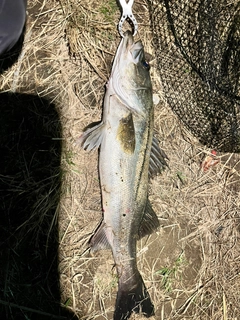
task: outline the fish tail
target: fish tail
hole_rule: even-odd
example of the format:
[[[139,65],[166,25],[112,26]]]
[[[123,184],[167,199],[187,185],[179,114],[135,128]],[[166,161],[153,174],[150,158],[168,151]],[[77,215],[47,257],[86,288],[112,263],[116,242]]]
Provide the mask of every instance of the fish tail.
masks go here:
[[[130,283],[126,282],[122,284],[120,279],[114,316],[114,320],[126,320],[130,318],[132,312],[144,314],[145,317],[149,317],[154,315],[154,306],[151,301],[149,294],[146,288],[142,278],[138,272],[137,277],[133,277],[136,279],[135,283]]]

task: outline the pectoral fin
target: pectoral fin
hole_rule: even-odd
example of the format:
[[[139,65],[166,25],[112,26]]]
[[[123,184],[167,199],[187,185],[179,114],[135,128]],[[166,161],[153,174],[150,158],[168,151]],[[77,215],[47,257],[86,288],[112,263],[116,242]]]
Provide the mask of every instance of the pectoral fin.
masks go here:
[[[77,145],[78,143],[83,149],[89,151],[98,148],[101,144],[103,137],[105,129],[105,124],[102,122],[96,124],[95,123],[90,125],[84,129],[84,131],[77,141]]]
[[[159,222],[158,218],[152,207],[148,199],[147,202],[144,215],[143,216],[140,226],[138,234],[139,235],[139,239],[154,232],[159,226],[160,225]]]
[[[153,135],[153,138],[151,150],[149,166],[149,177],[152,178],[156,175],[162,172],[168,165],[165,159],[169,159],[168,158],[164,151],[160,149],[158,142],[158,141]]]
[[[135,149],[135,142],[136,144],[135,137],[135,130],[134,126],[132,113],[129,113],[127,116],[122,118],[119,122],[119,124],[117,132],[117,139],[119,142],[123,151],[128,154],[133,154]]]

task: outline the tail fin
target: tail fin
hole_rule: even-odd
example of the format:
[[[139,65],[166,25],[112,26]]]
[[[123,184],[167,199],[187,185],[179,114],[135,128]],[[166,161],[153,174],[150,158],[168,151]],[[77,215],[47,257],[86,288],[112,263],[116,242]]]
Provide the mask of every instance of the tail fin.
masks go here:
[[[133,311],[134,312],[139,313],[143,313],[147,318],[154,315],[154,306],[151,301],[149,294],[147,290],[140,274],[138,274],[136,285],[130,286],[126,283],[122,284],[119,281],[119,287],[118,291],[116,304],[114,316],[114,320],[125,320],[129,319]]]

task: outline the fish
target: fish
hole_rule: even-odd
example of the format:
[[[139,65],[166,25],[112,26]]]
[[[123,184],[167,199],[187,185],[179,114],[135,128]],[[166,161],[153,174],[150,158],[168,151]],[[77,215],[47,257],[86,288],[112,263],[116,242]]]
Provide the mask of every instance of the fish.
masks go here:
[[[26,18],[26,14],[27,0],[0,0],[0,55],[8,51],[16,44],[20,37],[22,33]]]
[[[148,186],[149,178],[161,172],[167,165],[167,155],[159,148],[157,139],[153,135],[153,128],[154,116],[152,92],[152,85],[149,71],[150,67],[145,58],[144,48],[141,40],[134,42],[134,37],[130,31],[126,31],[118,47],[113,64],[111,74],[106,89],[103,106],[102,120],[85,128],[78,139],[78,143],[83,149],[90,151],[99,148],[99,174],[101,191],[103,218],[98,228],[90,240],[90,248],[92,253],[102,249],[111,249],[113,256],[118,277],[118,288],[114,316],[114,320],[124,320],[129,319],[132,313],[141,313],[147,317],[154,315],[154,306],[137,266],[137,240],[155,231],[159,226],[159,220],[148,199]]]

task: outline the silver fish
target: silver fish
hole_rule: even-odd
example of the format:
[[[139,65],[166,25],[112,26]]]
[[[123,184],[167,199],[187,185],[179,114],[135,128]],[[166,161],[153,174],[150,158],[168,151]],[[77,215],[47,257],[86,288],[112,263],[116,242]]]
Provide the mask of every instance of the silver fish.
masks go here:
[[[99,227],[90,241],[91,251],[110,248],[114,258],[118,276],[118,291],[114,316],[114,320],[124,320],[129,318],[132,312],[141,312],[147,317],[154,315],[154,307],[137,267],[136,254],[136,243],[138,239],[153,232],[159,225],[159,221],[148,200],[148,186],[149,176],[156,174],[166,166],[166,154],[159,149],[157,140],[153,136],[153,111],[152,88],[148,64],[145,60],[144,49],[141,41],[135,42],[129,30],[124,35],[118,48],[113,65],[111,75],[107,85],[104,103],[102,120],[99,124],[87,128],[79,139],[80,145],[86,150],[91,150],[100,147],[99,158],[99,173],[102,197],[103,219]]]
[[[23,30],[24,24],[25,24],[26,14],[27,0],[0,0],[0,55],[7,51],[11,49],[17,42]]]

